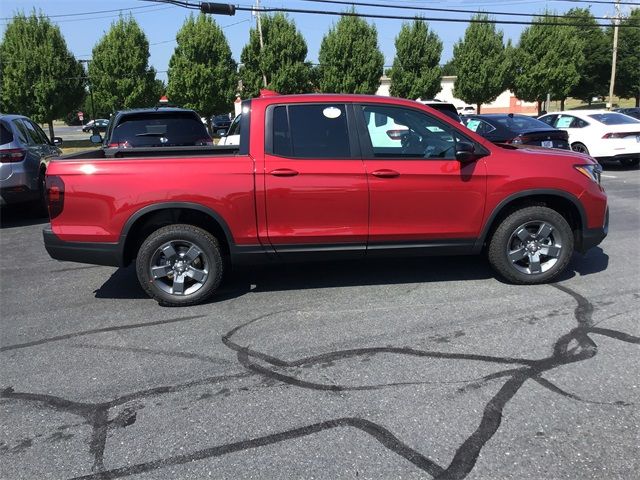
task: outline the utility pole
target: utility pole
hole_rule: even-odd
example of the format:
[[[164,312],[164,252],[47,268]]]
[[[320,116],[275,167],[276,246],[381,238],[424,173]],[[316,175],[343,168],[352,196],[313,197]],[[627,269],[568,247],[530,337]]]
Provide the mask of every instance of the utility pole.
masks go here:
[[[620,8],[620,0],[616,0],[616,13],[614,17],[614,36],[613,40],[612,63],[609,94],[609,98],[608,107],[610,111],[613,107],[613,98],[615,81],[616,67],[617,58],[618,38],[618,33],[619,25],[621,17]]]
[[[257,26],[259,37],[260,49],[261,55],[264,49],[263,36],[261,24],[260,5],[260,0],[256,0],[256,6],[254,11],[256,15],[257,22]],[[267,78],[265,73],[263,70],[262,74],[264,87],[267,88]]]
[[[96,120],[95,113],[95,109],[93,95],[92,88],[91,79],[88,72],[88,65],[91,60],[86,59],[88,60],[80,60],[80,63],[86,64],[87,66],[87,77],[90,96],[92,111],[92,120]]]

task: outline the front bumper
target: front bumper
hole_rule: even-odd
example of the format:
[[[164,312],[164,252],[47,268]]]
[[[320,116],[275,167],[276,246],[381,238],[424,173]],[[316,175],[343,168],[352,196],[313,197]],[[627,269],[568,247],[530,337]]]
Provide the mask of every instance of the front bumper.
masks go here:
[[[609,210],[607,206],[604,224],[601,228],[586,229],[583,231],[581,240],[577,248],[579,252],[584,254],[591,248],[596,246],[600,244],[608,234],[609,216]]]
[[[84,242],[70,242],[62,240],[53,233],[49,225],[43,231],[44,246],[51,257],[57,260],[108,266],[123,266],[122,259],[123,259],[122,250],[120,244],[116,243]]]

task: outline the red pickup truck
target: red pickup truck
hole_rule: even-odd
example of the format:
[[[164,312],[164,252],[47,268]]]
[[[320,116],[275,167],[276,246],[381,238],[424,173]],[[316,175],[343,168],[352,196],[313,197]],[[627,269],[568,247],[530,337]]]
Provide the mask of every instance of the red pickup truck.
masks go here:
[[[607,196],[600,184],[600,166],[588,156],[571,152],[495,145],[428,106],[402,99],[355,95],[306,95],[284,96],[269,94],[243,102],[239,145],[220,147],[123,148],[84,152],[51,161],[47,172],[46,185],[51,223],[44,231],[45,248],[54,259],[124,267],[135,260],[139,282],[148,294],[164,305],[191,305],[202,301],[214,294],[229,263],[252,263],[267,259],[345,257],[373,257],[381,255],[441,255],[486,253],[493,268],[508,281],[520,284],[548,282],[565,269],[575,249],[582,252],[600,243],[607,234],[608,218]]]

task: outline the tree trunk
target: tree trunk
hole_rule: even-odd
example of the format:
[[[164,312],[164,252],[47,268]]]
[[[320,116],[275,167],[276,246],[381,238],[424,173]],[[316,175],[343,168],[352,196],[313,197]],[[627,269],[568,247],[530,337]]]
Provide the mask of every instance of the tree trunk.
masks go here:
[[[560,105],[560,110],[563,111],[565,110],[565,98],[563,98],[559,101],[561,102]]]
[[[635,105],[636,107],[640,107],[640,91],[639,91],[635,98]]]
[[[49,128],[50,141],[53,142],[54,136],[53,120],[51,120],[48,122]]]
[[[543,101],[541,100],[537,100],[537,107],[538,115],[539,117],[542,113],[542,105]]]
[[[479,114],[481,113],[481,103],[477,103],[476,106],[476,113]]]

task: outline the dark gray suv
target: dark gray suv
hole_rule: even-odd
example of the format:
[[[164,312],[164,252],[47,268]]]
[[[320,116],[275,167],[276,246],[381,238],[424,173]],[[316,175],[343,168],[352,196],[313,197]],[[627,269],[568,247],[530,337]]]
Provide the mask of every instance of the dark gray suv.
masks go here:
[[[0,205],[31,202],[40,207],[44,206],[44,176],[49,160],[54,157],[61,155],[62,151],[58,148],[62,143],[62,139],[56,136],[52,143],[47,136],[37,124],[25,116],[0,114]]]

